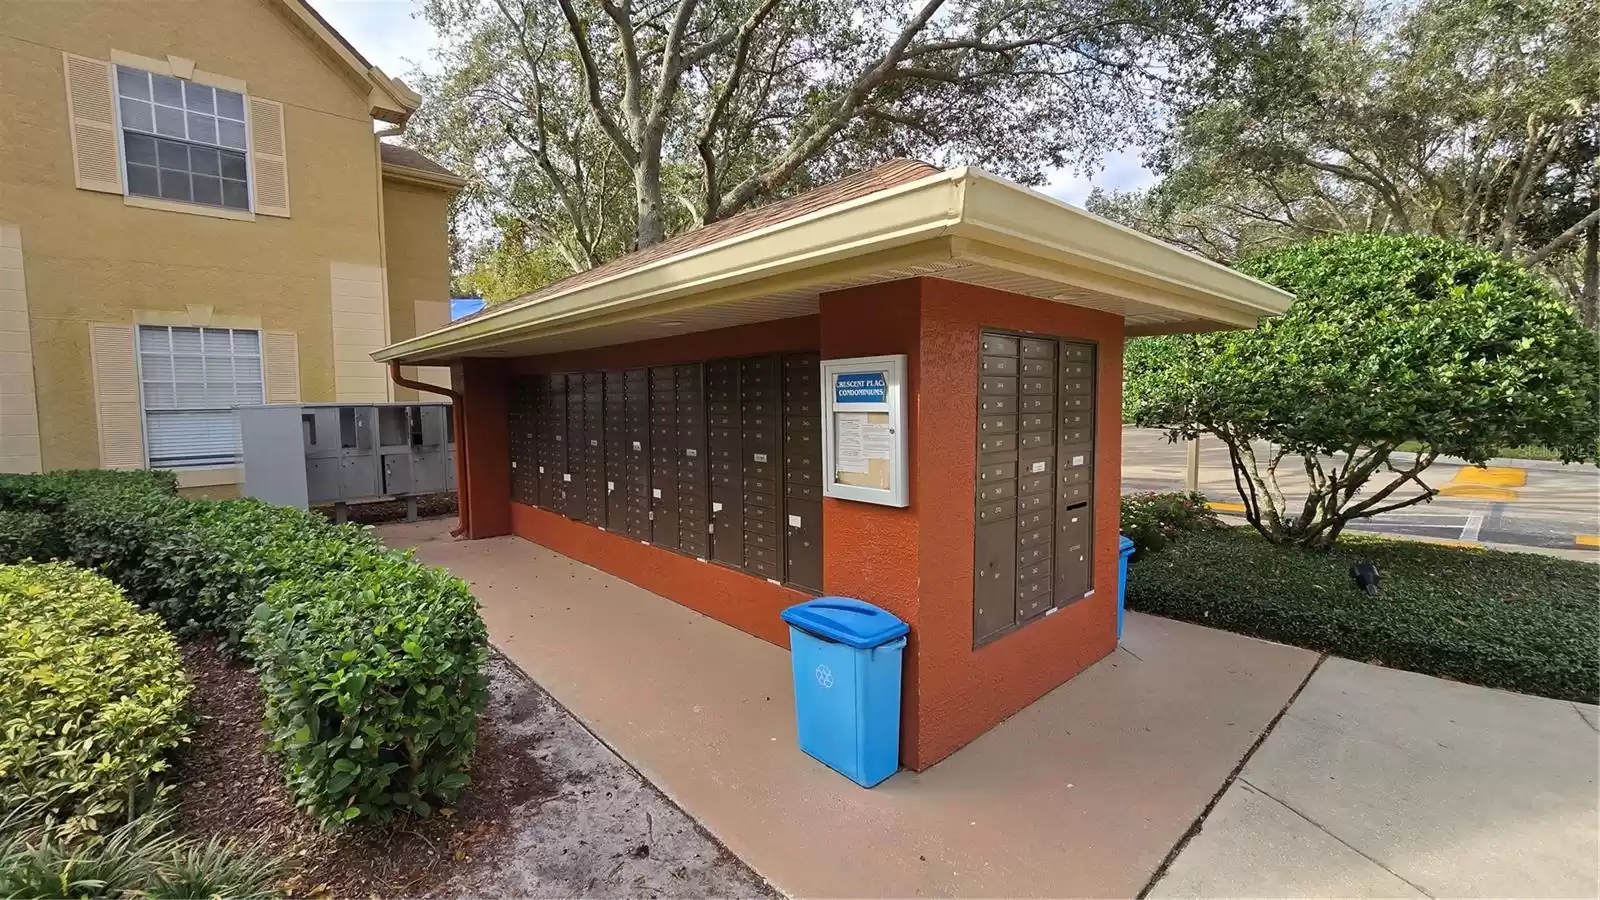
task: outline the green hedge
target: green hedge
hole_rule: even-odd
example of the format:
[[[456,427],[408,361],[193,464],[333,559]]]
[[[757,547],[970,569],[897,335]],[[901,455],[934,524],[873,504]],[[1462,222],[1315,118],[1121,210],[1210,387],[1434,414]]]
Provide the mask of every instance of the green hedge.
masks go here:
[[[1271,546],[1250,530],[1235,528],[1189,535],[1173,547],[1134,562],[1128,576],[1127,603],[1130,608],[1365,661],[1482,685],[1590,703],[1600,700],[1600,606],[1596,598],[1597,570],[1594,564],[1537,555],[1428,544],[1345,533],[1333,551],[1317,552]],[[1355,561],[1374,562],[1382,572],[1380,597],[1370,599],[1358,590],[1349,572]]]
[[[137,610],[108,579],[65,563],[0,565],[0,809],[38,808],[40,817],[67,837],[95,831],[100,824],[132,813],[153,788],[150,777],[164,769],[166,755],[187,737],[184,707],[190,691],[176,646],[155,615]]]
[[[476,717],[486,703],[487,633],[466,584],[383,546],[362,527],[335,525],[316,515],[250,500],[212,501],[179,498],[162,479],[142,473],[95,473],[36,475],[42,484],[27,485],[28,476],[0,477],[0,505],[16,512],[47,512],[72,560],[102,572],[122,587],[131,601],[160,614],[178,635],[210,633],[249,655],[263,683],[273,744],[284,754],[287,778],[299,803],[329,825],[360,818],[384,821],[401,810],[424,814],[453,800],[467,780],[464,771],[474,750]],[[428,660],[403,662],[411,645],[430,648]],[[342,588],[352,578],[363,578],[359,590]]]

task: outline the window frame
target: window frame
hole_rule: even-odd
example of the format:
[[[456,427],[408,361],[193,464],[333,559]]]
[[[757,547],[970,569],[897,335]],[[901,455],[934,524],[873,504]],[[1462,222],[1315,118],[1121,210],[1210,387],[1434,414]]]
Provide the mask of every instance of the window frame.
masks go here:
[[[197,406],[185,407],[177,405],[177,385],[175,357],[171,347],[172,334],[179,329],[200,331],[202,372],[205,358],[204,343],[205,332],[228,332],[230,341],[230,362],[236,367],[237,356],[233,351],[233,334],[243,332],[256,334],[257,346],[256,359],[259,373],[260,403],[266,403],[266,366],[265,331],[259,328],[220,326],[174,325],[138,322],[134,324],[134,345],[135,377],[138,385],[140,430],[145,466],[181,472],[226,470],[239,467],[243,462],[242,437],[237,454],[227,462],[178,464],[157,466],[152,462],[152,444],[149,426],[150,407],[146,391],[145,352],[143,337],[146,329],[158,329],[167,333],[168,341],[167,358],[174,363],[171,383],[174,387],[173,408],[154,410],[159,413],[203,413],[232,412],[234,406]],[[233,385],[239,384],[235,376]]]
[[[118,176],[123,196],[127,201],[140,205],[161,206],[171,203],[183,211],[215,216],[253,218],[256,213],[256,186],[253,174],[254,138],[251,120],[251,95],[245,91],[215,85],[158,71],[132,62],[120,62],[114,59],[108,62],[112,97],[112,112],[119,159]],[[192,180],[190,201],[131,192],[129,182],[129,156],[126,139],[130,129],[123,120],[120,69],[144,73],[150,81],[152,96],[147,102],[154,108],[154,76],[171,77],[185,85],[192,83],[211,88],[214,96],[217,89],[240,95],[245,136],[243,149],[191,140],[187,136],[187,101],[185,107],[186,137],[178,138],[162,135],[157,132],[132,129],[133,133],[158,141],[163,140],[225,152],[240,153],[244,156],[246,204],[243,208],[192,200]],[[212,118],[222,118],[213,111]]]

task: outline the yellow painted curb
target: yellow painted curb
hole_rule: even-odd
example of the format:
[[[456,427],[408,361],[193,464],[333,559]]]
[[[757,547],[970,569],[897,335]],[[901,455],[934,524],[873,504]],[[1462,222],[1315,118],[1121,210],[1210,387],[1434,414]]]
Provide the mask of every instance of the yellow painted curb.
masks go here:
[[[1500,487],[1518,487],[1525,486],[1527,481],[1527,473],[1525,469],[1513,467],[1486,467],[1462,466],[1456,473],[1451,483],[1455,484]]]
[[[1576,544],[1580,546],[1593,547],[1600,548],[1600,535],[1576,535],[1574,539]]]
[[[1241,503],[1220,502],[1208,501],[1208,505],[1215,510],[1227,512],[1237,512],[1241,513],[1245,512],[1245,506]]]
[[[1519,496],[1517,492],[1508,488],[1456,482],[1454,481],[1443,486],[1440,490],[1440,496],[1491,501],[1515,501]]]

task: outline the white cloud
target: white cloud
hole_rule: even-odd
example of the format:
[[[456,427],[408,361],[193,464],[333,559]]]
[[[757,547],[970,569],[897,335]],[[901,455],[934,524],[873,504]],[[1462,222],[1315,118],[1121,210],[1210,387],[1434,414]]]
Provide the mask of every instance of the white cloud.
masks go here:
[[[1077,171],[1062,169],[1053,173],[1044,189],[1045,193],[1069,203],[1081,206],[1094,187],[1120,191],[1143,189],[1155,184],[1156,176],[1143,166],[1139,151],[1134,147],[1105,154],[1094,168],[1093,173],[1087,176]]]
[[[391,76],[403,77],[414,67],[432,68],[438,39],[429,24],[420,17],[421,0],[309,0],[312,6],[367,59]]]

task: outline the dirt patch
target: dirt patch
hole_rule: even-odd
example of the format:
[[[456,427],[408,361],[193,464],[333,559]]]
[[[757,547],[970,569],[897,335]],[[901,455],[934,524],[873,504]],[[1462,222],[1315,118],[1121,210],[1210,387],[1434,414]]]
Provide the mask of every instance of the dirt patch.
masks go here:
[[[261,842],[290,861],[284,890],[293,897],[454,896],[776,896],[770,887],[592,735],[520,671],[496,654],[489,665],[491,700],[479,728],[479,749],[471,771],[473,781],[448,816],[402,820],[389,827],[357,828],[335,835],[326,834],[294,807],[261,729],[262,699],[253,671],[225,658],[213,643],[196,641],[184,646],[185,667],[195,683],[196,728],[174,767],[180,832],[200,836],[220,835]]]

